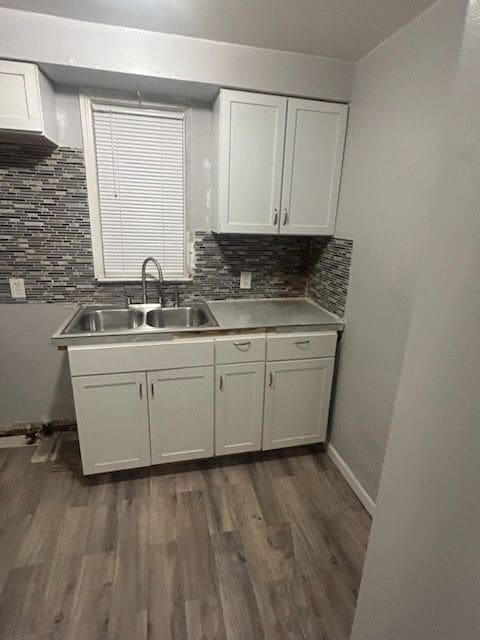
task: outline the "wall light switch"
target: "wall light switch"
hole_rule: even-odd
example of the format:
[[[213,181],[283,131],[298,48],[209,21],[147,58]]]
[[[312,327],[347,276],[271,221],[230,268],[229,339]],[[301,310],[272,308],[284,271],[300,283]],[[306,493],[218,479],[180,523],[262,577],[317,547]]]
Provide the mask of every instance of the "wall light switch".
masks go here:
[[[240,289],[250,289],[251,287],[251,283],[252,273],[250,272],[241,272],[240,279]]]
[[[11,295],[12,298],[26,298],[26,294],[24,282],[24,278],[10,278],[9,280]]]

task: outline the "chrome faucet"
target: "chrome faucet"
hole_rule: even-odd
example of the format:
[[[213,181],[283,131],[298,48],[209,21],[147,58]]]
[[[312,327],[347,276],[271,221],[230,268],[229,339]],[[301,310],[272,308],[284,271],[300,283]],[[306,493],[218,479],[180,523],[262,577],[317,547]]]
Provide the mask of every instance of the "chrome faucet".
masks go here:
[[[142,266],[142,303],[146,304],[147,302],[146,279],[147,275],[146,269],[147,265],[150,261],[156,266],[158,273],[159,302],[161,303],[161,293],[160,286],[163,281],[163,273],[162,268],[160,264],[154,257],[150,256],[145,259]]]

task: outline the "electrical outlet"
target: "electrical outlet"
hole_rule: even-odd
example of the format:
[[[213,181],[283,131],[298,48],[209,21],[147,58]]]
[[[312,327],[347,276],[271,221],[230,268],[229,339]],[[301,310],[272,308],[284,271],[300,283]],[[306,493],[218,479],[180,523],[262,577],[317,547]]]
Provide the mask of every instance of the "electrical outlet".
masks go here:
[[[24,278],[10,278],[9,280],[11,295],[12,298],[26,298],[26,294],[24,282]]]
[[[252,273],[250,272],[241,272],[240,279],[240,289],[250,289],[251,287],[251,283]]]

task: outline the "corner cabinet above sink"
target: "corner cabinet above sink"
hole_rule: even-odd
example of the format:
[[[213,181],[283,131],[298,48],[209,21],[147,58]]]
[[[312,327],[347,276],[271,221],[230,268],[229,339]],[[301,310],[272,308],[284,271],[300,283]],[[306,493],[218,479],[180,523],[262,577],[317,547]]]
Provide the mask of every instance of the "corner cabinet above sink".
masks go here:
[[[176,338],[166,342],[131,343],[76,346],[68,348],[83,469],[85,475],[170,462],[175,462],[243,452],[321,442],[325,440],[337,338],[336,332],[330,332],[270,334],[261,333],[197,338]]]
[[[18,142],[45,143],[56,146],[57,142],[57,128],[55,114],[55,98],[54,91],[50,82],[35,64],[31,63],[8,60],[0,60],[0,139],[9,142]]]
[[[335,223],[348,110],[348,105],[221,89],[215,104],[215,116],[218,144],[217,207],[213,230],[219,233],[278,234],[285,235],[333,235]]]

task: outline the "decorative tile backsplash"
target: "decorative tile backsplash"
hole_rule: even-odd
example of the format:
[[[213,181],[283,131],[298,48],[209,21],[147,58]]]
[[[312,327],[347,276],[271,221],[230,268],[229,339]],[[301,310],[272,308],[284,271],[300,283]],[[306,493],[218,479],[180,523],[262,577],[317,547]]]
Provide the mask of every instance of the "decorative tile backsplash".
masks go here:
[[[25,279],[27,302],[118,302],[127,294],[139,300],[141,292],[141,283],[101,283],[94,281],[85,172],[82,151],[62,147],[53,151],[30,145],[0,144],[0,303],[16,303],[10,296],[8,277],[21,277]],[[196,298],[216,299],[248,297],[304,296],[308,284],[309,294],[326,308],[337,313],[344,309],[352,242],[335,239],[315,240],[305,237],[289,237],[237,235],[218,235],[206,232],[195,232],[196,267],[192,281],[176,285],[181,300]],[[252,289],[239,290],[240,270],[252,272]],[[174,286],[167,283],[161,288],[167,302],[172,299]],[[156,284],[149,283],[149,293],[153,298],[157,294]]]
[[[324,308],[340,316],[344,316],[346,304],[353,244],[351,240],[341,239],[333,237],[326,240],[316,238],[312,241],[311,254],[311,259],[307,284],[307,294]]]

